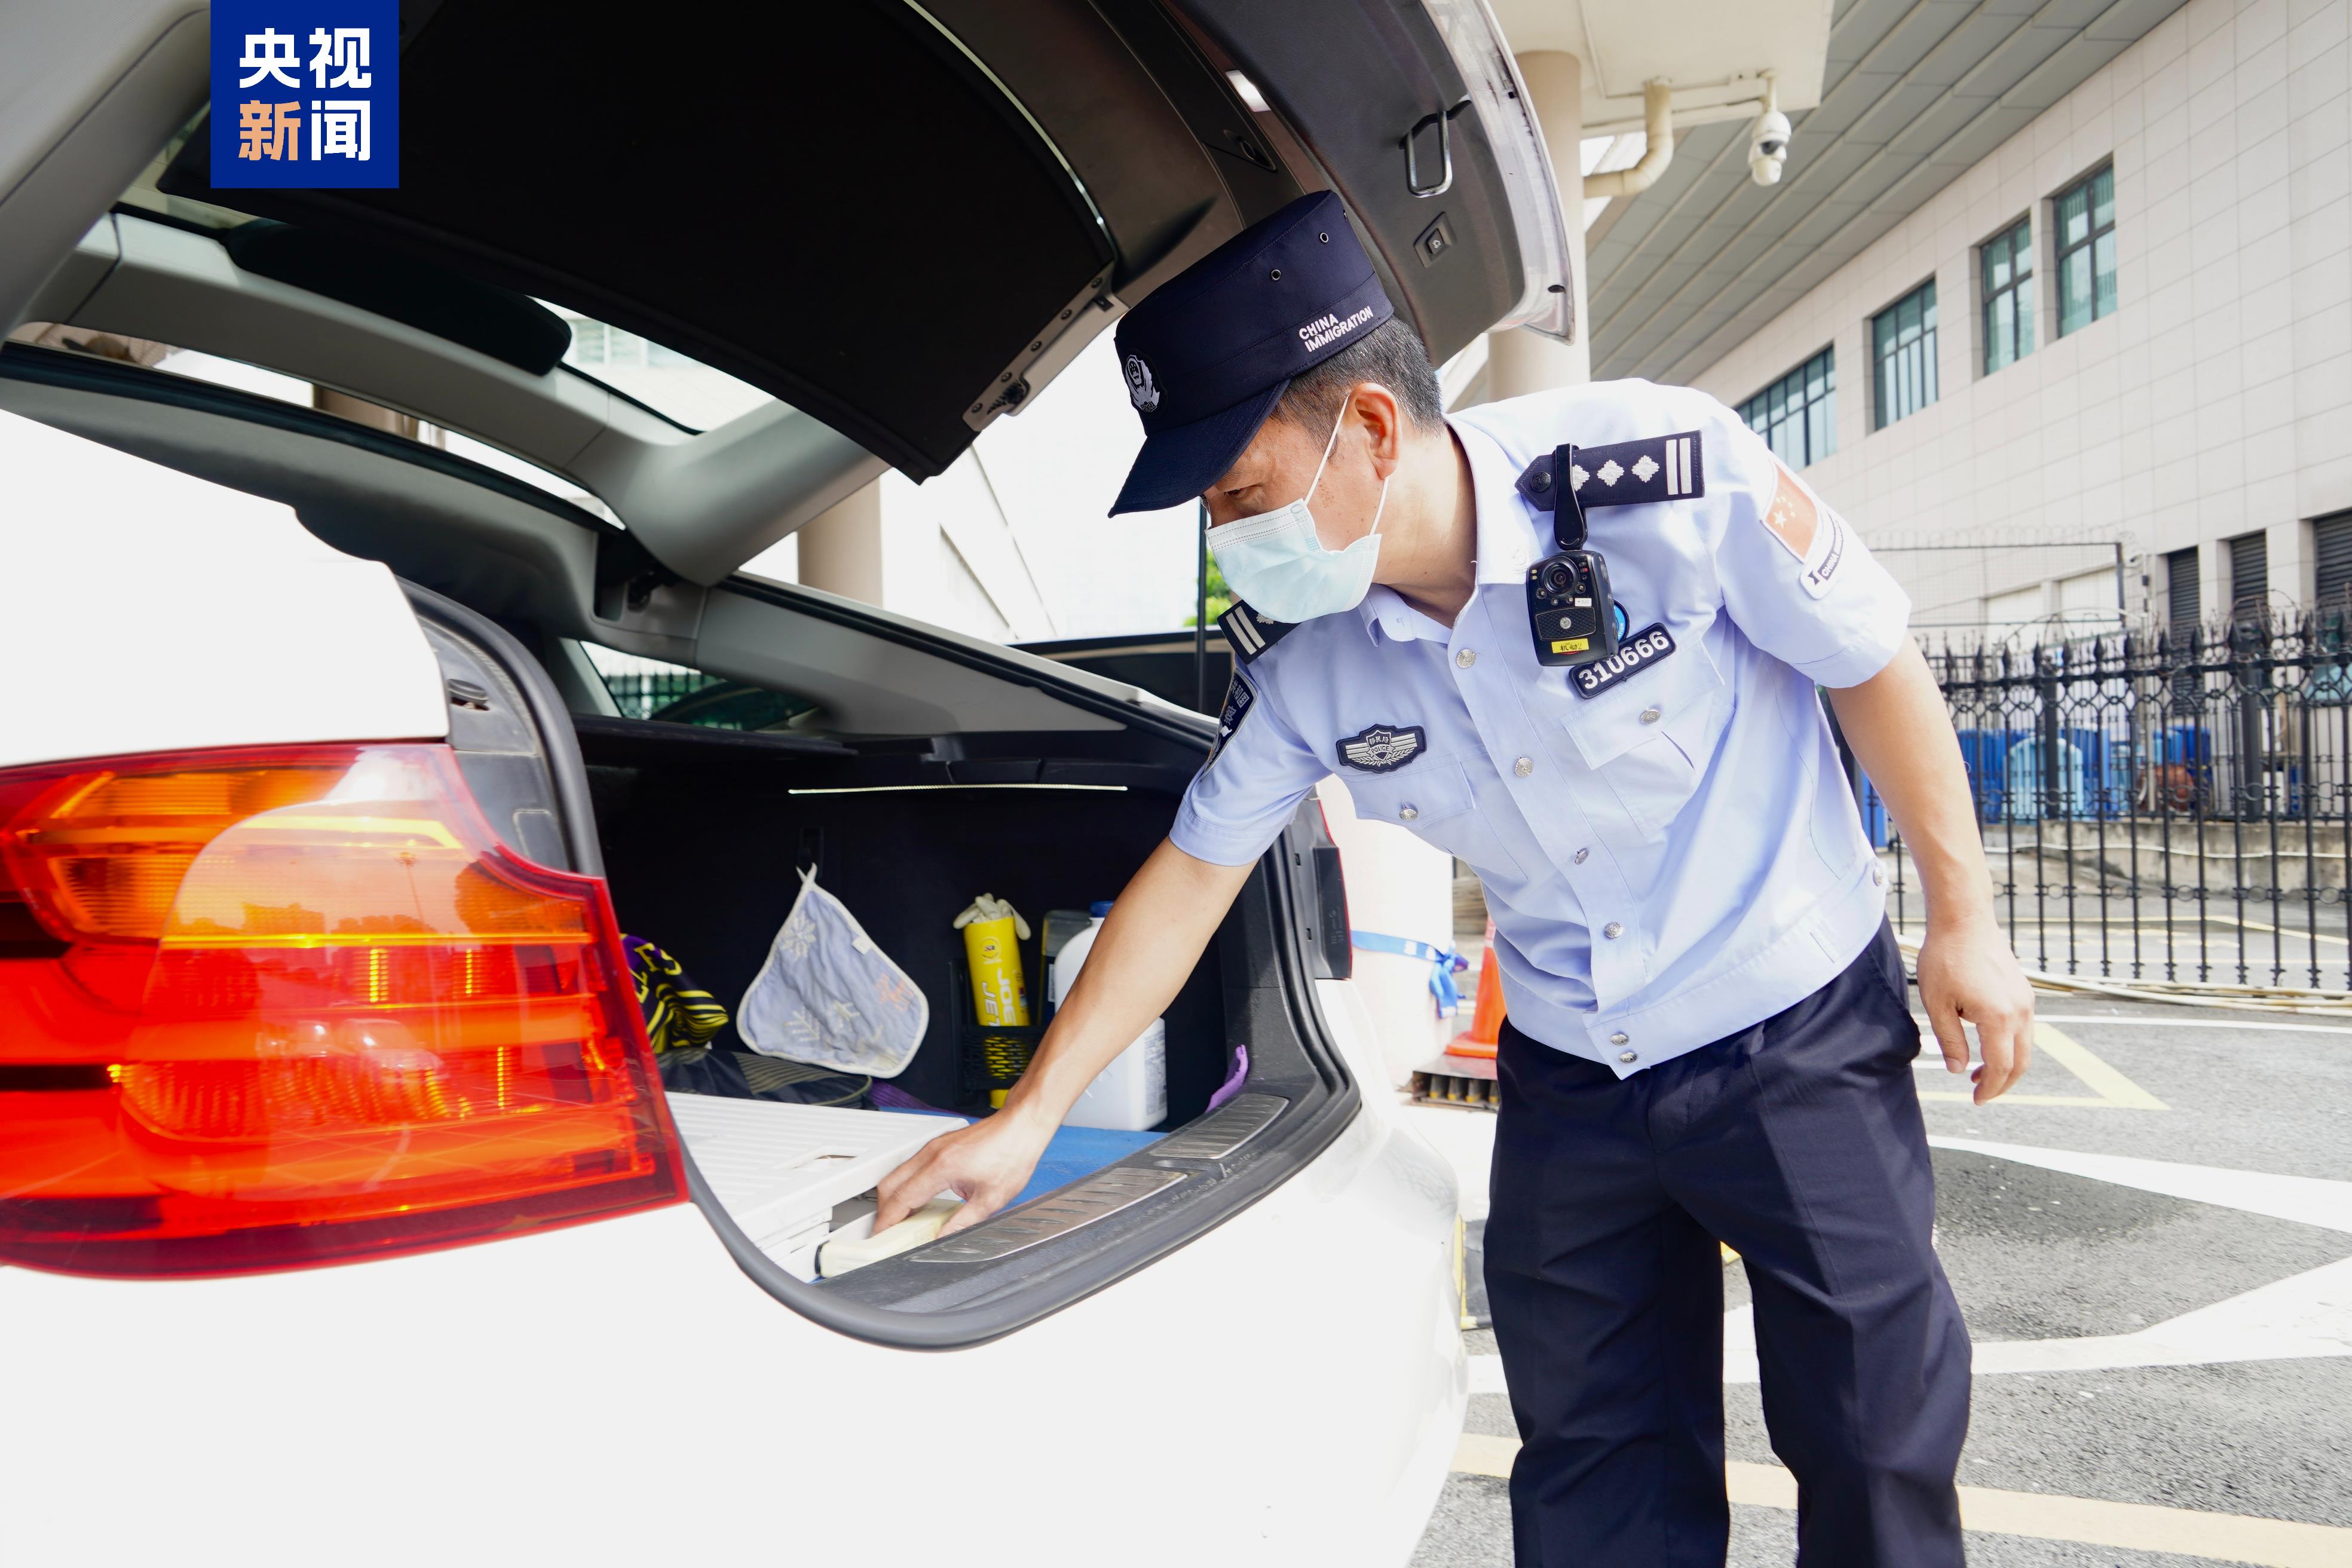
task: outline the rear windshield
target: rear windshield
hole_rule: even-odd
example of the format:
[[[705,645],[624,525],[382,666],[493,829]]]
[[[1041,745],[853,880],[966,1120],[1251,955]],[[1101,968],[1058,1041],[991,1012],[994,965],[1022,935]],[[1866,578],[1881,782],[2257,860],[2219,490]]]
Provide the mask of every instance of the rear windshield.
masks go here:
[[[816,712],[819,705],[808,699],[726,679],[686,667],[584,643],[581,645],[624,717],[731,731],[754,731],[792,727]]]

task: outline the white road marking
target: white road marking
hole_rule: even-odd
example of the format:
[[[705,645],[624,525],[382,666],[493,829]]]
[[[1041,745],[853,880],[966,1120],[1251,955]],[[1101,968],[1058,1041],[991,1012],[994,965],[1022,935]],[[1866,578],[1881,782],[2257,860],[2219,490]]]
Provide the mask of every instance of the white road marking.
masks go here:
[[[2149,1026],[2198,1028],[2211,1031],[2254,1030],[2352,1036],[2352,1027],[2330,1026],[2310,1026],[2284,1023],[2222,1021],[2195,1018],[2040,1015],[2037,1021],[2056,1024],[2108,1026],[2137,1028]]]
[[[2206,1364],[2352,1355],[2352,1259],[2346,1258],[2128,1334],[2042,1341],[1979,1342],[1975,1348],[1975,1370],[1979,1374],[2106,1370],[2112,1368]]]
[[[1970,1139],[1930,1135],[1932,1146],[1963,1150],[2150,1192],[2342,1231],[2352,1231],[2352,1182],[2218,1168],[2120,1155],[2081,1152]]]
[[[1974,1370],[1983,1375],[2352,1356],[2352,1258],[2272,1283],[2129,1334],[2021,1342],[1977,1342]],[[1969,1152],[2175,1197],[2352,1234],[2352,1182],[2231,1170],[2116,1155],[2089,1153],[1933,1135],[1930,1145]],[[1725,1313],[1724,1377],[1727,1384],[1753,1383],[1759,1377],[1751,1308],[1742,1305]],[[1507,1393],[1499,1356],[1468,1357],[1471,1393]]]

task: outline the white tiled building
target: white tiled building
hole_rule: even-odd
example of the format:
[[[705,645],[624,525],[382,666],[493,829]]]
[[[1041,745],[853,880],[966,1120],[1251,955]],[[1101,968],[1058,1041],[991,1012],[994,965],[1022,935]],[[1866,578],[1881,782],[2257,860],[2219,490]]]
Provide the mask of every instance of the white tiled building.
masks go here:
[[[2340,591],[2352,563],[2352,89],[2348,0],[2192,0],[1692,381],[1736,406],[1830,353],[1836,378],[1829,453],[1807,453],[1806,477],[1877,545],[1983,544],[1983,551],[1887,550],[1929,623],[2015,625],[2063,609],[2115,622],[2119,541],[2127,614],[2222,616],[2253,589],[2278,602]],[[2113,309],[2060,332],[2058,197],[2105,168],[2113,169]],[[2031,224],[2032,350],[1988,372],[1988,342],[2004,325],[1986,313],[1987,256],[2021,221]],[[1931,368],[1921,344],[1877,374],[1873,321],[1931,281],[1937,304]],[[2016,547],[2090,541],[2073,551]]]

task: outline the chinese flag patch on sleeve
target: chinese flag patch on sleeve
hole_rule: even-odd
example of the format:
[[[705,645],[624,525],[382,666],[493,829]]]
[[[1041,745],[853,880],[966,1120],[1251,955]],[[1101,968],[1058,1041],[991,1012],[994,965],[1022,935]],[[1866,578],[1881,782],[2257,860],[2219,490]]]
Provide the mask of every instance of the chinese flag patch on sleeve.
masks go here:
[[[1810,595],[1818,599],[1827,593],[1844,554],[1843,524],[1835,512],[1819,504],[1810,490],[1788,469],[1776,462],[1778,483],[1771,501],[1759,516],[1764,527],[1801,565],[1801,584]]]
[[[1765,525],[1786,549],[1801,562],[1810,553],[1819,522],[1818,510],[1803,487],[1785,468],[1776,464],[1780,479],[1773,499],[1762,517]]]

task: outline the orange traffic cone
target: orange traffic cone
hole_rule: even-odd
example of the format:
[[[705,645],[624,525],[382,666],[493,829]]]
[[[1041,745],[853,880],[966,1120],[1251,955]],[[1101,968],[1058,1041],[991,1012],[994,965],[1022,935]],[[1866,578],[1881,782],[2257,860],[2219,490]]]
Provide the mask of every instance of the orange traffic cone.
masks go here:
[[[1450,1042],[1445,1054],[1459,1057],[1491,1059],[1497,1056],[1499,1031],[1506,1016],[1499,967],[1493,946],[1494,929],[1491,921],[1487,924],[1485,946],[1475,993],[1475,1003],[1471,1028]]]

